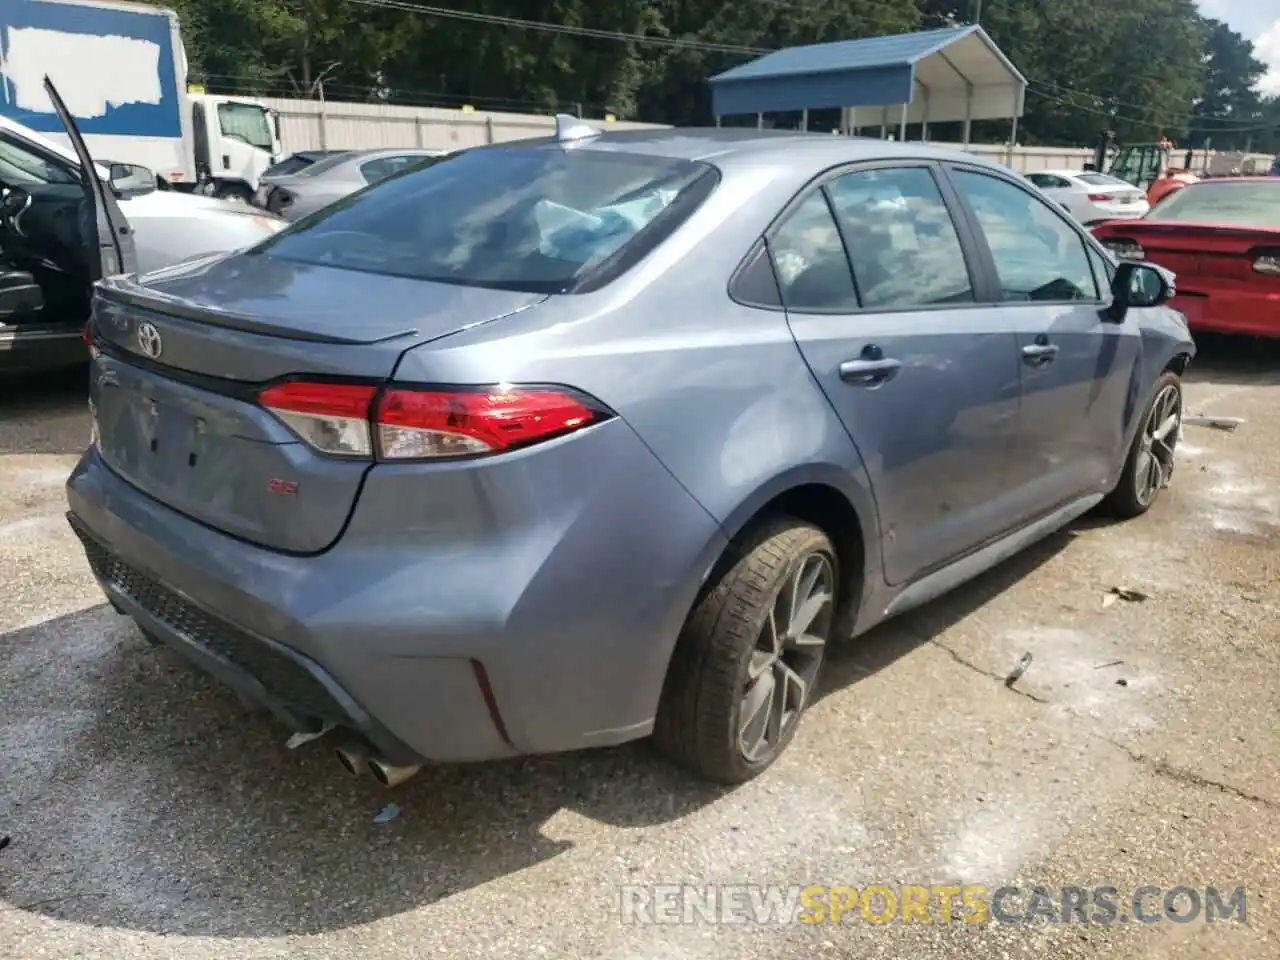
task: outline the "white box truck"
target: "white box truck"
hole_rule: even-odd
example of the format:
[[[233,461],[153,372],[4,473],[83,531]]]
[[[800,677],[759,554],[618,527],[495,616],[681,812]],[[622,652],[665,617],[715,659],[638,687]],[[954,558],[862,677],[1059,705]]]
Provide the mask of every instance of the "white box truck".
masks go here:
[[[270,109],[252,99],[188,92],[188,67],[177,14],[166,8],[116,0],[0,0],[0,113],[61,143],[68,142],[42,84],[46,74],[57,85],[95,158],[142,166],[154,171],[160,186],[248,200],[258,187],[258,176],[281,156],[277,119]]]

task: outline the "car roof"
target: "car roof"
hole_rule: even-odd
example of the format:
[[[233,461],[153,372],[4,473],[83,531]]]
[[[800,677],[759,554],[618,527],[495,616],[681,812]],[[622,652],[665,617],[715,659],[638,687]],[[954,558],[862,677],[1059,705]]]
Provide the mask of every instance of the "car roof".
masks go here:
[[[969,153],[934,147],[922,142],[903,142],[828,134],[737,128],[661,128],[644,130],[604,131],[597,137],[573,142],[572,149],[649,155],[679,160],[727,162],[750,164],[753,158],[772,163],[781,157],[810,166],[816,171],[838,164],[881,159],[928,159],[959,162],[1010,172],[1008,168]],[[468,150],[497,150],[515,148],[552,147],[561,145],[553,136],[477,147]]]

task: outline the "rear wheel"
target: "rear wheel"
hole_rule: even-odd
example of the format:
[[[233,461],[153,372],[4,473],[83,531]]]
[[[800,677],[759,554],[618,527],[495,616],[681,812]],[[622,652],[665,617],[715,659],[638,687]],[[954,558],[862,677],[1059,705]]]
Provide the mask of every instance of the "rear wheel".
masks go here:
[[[743,783],[765,770],[789,744],[814,694],[834,620],[838,569],[835,551],[826,533],[811,525],[788,517],[766,522],[745,538],[734,562],[720,576],[694,608],[676,645],[653,734],[657,746],[675,761],[710,780],[728,784]]]
[[[1141,426],[1135,437],[1116,487],[1107,497],[1103,505],[1107,512],[1124,519],[1139,516],[1147,511],[1170,480],[1174,465],[1174,456],[1181,429],[1183,407],[1181,381],[1177,374],[1167,370],[1158,380],[1152,401],[1145,412]]]

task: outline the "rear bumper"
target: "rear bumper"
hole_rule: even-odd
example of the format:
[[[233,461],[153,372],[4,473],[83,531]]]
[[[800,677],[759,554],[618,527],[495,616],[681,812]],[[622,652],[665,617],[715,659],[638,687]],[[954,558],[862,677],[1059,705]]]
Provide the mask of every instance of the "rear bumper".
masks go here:
[[[1186,316],[1188,325],[1193,332],[1212,332],[1273,338],[1280,338],[1280,294],[1256,293],[1241,289],[1226,289],[1187,282],[1180,277],[1177,284],[1178,293],[1169,305]]]
[[[671,649],[703,576],[725,543],[717,525],[682,489],[621,421],[611,421],[587,439],[598,474],[579,483],[561,458],[550,476],[529,468],[531,482],[560,480],[541,495],[572,498],[570,510],[549,509],[532,523],[456,539],[437,529],[431,538],[414,534],[412,519],[402,520],[403,534],[386,533],[385,516],[412,513],[411,502],[380,503],[376,466],[341,542],[323,555],[297,558],[254,547],[193,522],[141,493],[113,473],[91,448],[68,479],[69,518],[109,599],[150,633],[302,731],[328,722],[357,730],[395,763],[479,760],[609,745],[649,734]],[[482,502],[495,493],[476,484],[472,495]],[[476,504],[458,503],[458,516],[469,516]]]

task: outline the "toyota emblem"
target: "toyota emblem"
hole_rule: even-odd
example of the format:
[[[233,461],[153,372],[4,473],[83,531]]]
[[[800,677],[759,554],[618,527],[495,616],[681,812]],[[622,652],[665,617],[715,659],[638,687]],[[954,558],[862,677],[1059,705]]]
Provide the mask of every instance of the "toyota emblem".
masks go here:
[[[151,359],[156,359],[160,357],[163,347],[162,341],[159,331],[152,323],[144,321],[138,325],[136,333],[137,340],[140,351],[147,357]]]

